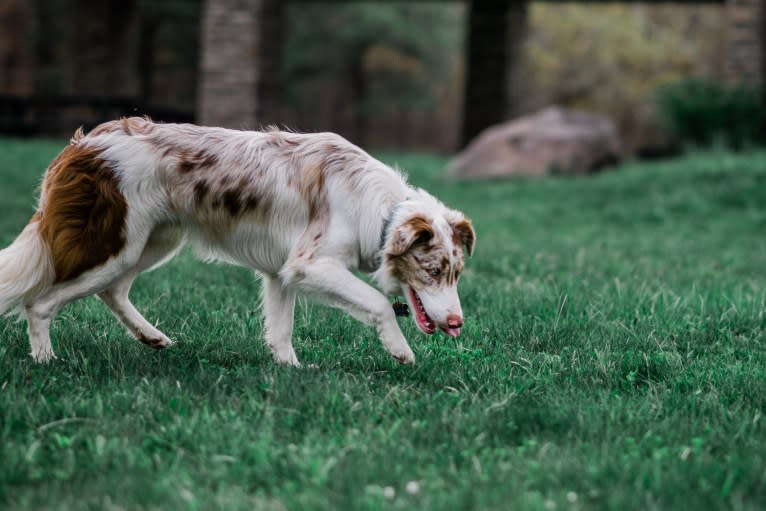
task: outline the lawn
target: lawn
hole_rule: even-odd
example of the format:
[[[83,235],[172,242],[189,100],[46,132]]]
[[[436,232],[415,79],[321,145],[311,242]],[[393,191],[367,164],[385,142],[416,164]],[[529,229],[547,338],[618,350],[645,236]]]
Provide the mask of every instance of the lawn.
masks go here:
[[[295,347],[305,369],[276,368],[262,342],[262,324],[258,310],[259,284],[246,269],[199,263],[188,253],[138,280],[132,294],[137,307],[179,343],[164,352],[153,352],[132,339],[93,297],[65,308],[51,330],[59,360],[44,367],[32,363],[23,324],[0,318],[0,504],[12,509],[254,509],[277,510],[396,509],[431,510],[464,509],[765,509],[766,497],[766,151],[747,154],[705,153],[663,163],[633,164],[594,177],[456,184],[441,179],[446,160],[436,156],[391,154],[381,157],[407,170],[414,181],[472,217],[479,236],[475,255],[467,263],[460,289],[467,323],[460,338],[422,337],[409,318],[399,320],[418,360],[414,367],[400,366],[385,353],[371,330],[336,311],[301,301],[296,312]],[[0,140],[0,243],[7,246],[32,214],[39,176],[62,142]]]

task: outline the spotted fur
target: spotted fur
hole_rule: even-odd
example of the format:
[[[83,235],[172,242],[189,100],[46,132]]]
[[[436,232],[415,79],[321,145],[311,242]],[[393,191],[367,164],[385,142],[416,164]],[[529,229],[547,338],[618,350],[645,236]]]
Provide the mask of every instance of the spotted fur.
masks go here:
[[[253,268],[263,277],[263,303],[267,342],[277,362],[299,365],[291,341],[295,298],[299,292],[343,309],[359,320],[375,327],[385,348],[397,360],[411,364],[415,357],[401,332],[385,295],[354,275],[356,270],[370,273],[386,294],[404,294],[416,307],[418,325],[428,333],[438,326],[450,335],[457,335],[463,320],[456,288],[465,250],[472,253],[476,237],[469,221],[459,212],[448,208],[426,192],[409,186],[403,176],[340,137],[331,133],[301,134],[270,129],[263,132],[239,131],[182,124],[157,124],[145,118],[129,118],[102,124],[87,134],[78,129],[70,143],[50,165],[44,178],[38,211],[14,243],[0,253],[0,312],[15,311],[26,316],[33,358],[45,362],[54,357],[49,334],[50,321],[65,303],[96,293],[138,340],[156,349],[171,345],[171,340],[139,314],[127,298],[135,276],[168,260],[187,242],[202,256]]]

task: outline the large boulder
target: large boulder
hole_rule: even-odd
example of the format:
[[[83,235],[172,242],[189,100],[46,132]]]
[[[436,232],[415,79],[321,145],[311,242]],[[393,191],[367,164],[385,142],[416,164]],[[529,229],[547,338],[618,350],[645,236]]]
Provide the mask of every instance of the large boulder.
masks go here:
[[[488,128],[478,135],[456,158],[450,165],[449,174],[454,178],[473,179],[512,176],[538,176],[554,174],[587,174],[617,163],[621,158],[621,145],[614,125],[608,118],[579,111],[567,110],[557,107],[551,107],[534,114]]]

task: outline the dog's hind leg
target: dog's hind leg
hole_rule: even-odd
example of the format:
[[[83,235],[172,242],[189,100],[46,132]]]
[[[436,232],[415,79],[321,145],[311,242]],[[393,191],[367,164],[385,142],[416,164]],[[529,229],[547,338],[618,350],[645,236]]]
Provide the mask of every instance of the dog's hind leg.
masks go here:
[[[155,268],[172,258],[183,245],[184,237],[182,232],[174,227],[163,227],[155,230],[150,237],[138,263],[123,277],[107,289],[99,293],[99,297],[137,340],[155,349],[161,349],[169,346],[174,343],[167,336],[145,319],[129,300],[129,292],[136,277],[144,270]]]
[[[263,306],[265,319],[266,341],[273,355],[275,362],[300,367],[300,365],[292,345],[292,336],[294,321],[295,292],[291,289],[283,286],[278,277],[268,276],[263,277]]]
[[[138,273],[133,271],[107,290],[98,294],[99,298],[109,307],[112,312],[137,340],[154,349],[161,349],[169,346],[174,343],[163,333],[143,317],[129,300],[129,291]]]
[[[24,311],[28,324],[28,334],[31,350],[31,355],[34,360],[39,363],[46,363],[56,358],[55,354],[52,348],[50,336],[50,325],[52,320],[59,308],[36,308],[27,306]]]
[[[67,304],[78,299],[95,294],[100,294],[115,288],[116,303],[124,304],[121,298],[123,293],[126,301],[130,284],[142,269],[152,267],[167,259],[183,240],[182,236],[176,234],[176,242],[171,248],[169,244],[155,243],[156,237],[152,234],[152,243],[148,243],[146,239],[126,245],[121,254],[69,281],[56,284],[46,293],[38,297],[31,303],[25,305],[32,356],[38,362],[46,362],[56,357],[51,346],[49,329],[52,321],[57,312]],[[142,316],[133,308],[136,316]],[[128,313],[125,317],[135,318]],[[143,320],[142,326],[149,323]],[[131,311],[125,308],[126,313]]]
[[[126,273],[126,261],[122,258],[118,260],[112,259],[98,267],[94,268],[77,278],[73,280],[57,284],[46,293],[38,297],[31,303],[25,305],[25,312],[28,322],[28,331],[31,348],[31,356],[38,362],[47,362],[56,357],[52,349],[49,330],[52,320],[59,310],[67,304],[78,299],[97,293],[109,287]]]

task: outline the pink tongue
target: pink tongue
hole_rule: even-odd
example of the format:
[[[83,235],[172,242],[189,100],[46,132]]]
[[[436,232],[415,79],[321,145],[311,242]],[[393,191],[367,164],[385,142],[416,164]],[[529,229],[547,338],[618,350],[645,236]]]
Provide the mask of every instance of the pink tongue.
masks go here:
[[[442,330],[448,335],[452,337],[456,337],[460,335],[461,329],[459,328],[443,328]]]

